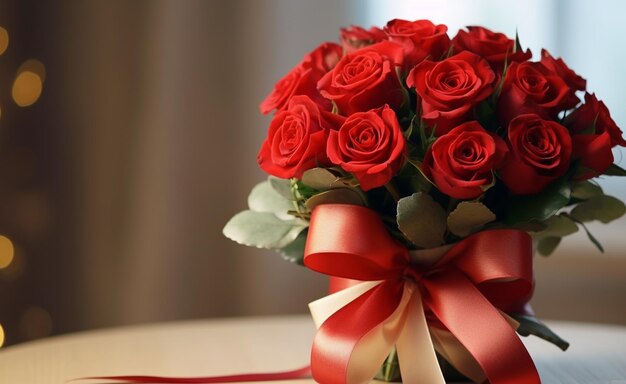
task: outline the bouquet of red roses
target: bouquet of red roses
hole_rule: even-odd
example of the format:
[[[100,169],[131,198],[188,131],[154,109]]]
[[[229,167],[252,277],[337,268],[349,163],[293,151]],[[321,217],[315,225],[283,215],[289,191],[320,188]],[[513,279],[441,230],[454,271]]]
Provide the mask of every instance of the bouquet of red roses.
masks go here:
[[[593,220],[607,223],[623,215],[626,209],[620,200],[606,195],[593,179],[602,175],[626,176],[626,171],[614,163],[612,148],[626,143],[604,103],[586,91],[586,81],[544,49],[535,62],[530,51],[522,49],[519,41],[481,27],[469,27],[450,39],[446,26],[424,21],[391,20],[383,29],[352,26],[340,31],[341,44],[324,43],[311,52],[277,84],[260,106],[262,113],[275,113],[258,155],[258,165],[271,176],[252,190],[248,201],[249,209],[234,216],[224,228],[225,235],[241,244],[278,250],[285,258],[332,276],[336,293],[310,305],[318,328],[311,359],[314,378],[323,383],[368,381],[375,375],[390,381],[401,373],[406,382],[444,382],[439,367],[451,366],[474,381],[537,383],[539,379],[533,364],[515,332],[540,336],[565,349],[567,344],[536,319],[527,305],[533,290],[532,253],[550,254],[564,237],[582,228],[601,251],[601,246],[584,225]]]

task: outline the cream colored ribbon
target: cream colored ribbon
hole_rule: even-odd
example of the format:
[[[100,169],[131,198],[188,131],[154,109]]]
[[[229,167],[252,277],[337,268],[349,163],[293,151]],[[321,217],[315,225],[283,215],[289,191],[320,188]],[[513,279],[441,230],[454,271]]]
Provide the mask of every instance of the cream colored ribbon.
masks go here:
[[[365,335],[355,346],[348,365],[346,382],[352,384],[369,383],[387,357],[394,345],[396,346],[403,382],[411,383],[446,384],[439,366],[425,317],[420,293],[414,282],[407,281],[404,285],[402,297],[396,310],[384,321]],[[310,303],[309,307],[317,328],[335,312],[382,282],[376,282],[364,282]]]

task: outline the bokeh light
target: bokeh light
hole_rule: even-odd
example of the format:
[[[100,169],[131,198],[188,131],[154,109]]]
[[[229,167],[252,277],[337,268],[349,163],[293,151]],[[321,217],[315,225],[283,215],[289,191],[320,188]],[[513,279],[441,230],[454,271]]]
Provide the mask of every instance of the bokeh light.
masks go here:
[[[4,345],[5,337],[4,329],[3,328],[1,324],[0,325],[0,348]]]
[[[12,262],[14,258],[14,248],[13,244],[10,239],[5,236],[0,235],[0,269],[7,268]]]
[[[46,76],[46,70],[44,65],[41,61],[34,59],[28,59],[19,66],[17,73],[28,71],[37,74],[40,78],[42,83],[45,82]]]
[[[23,107],[29,106],[35,103],[40,96],[43,88],[42,78],[38,74],[28,70],[19,73],[15,79],[12,90],[12,97],[14,101],[18,106]]]
[[[1,55],[5,52],[8,47],[9,43],[9,36],[7,30],[2,27],[0,27],[0,55]]]

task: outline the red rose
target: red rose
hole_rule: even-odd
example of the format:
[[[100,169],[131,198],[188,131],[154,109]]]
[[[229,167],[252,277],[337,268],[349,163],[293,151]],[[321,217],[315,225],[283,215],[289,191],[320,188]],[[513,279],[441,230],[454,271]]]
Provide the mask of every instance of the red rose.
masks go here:
[[[472,107],[489,96],[493,91],[494,83],[496,76],[486,61],[477,55],[466,51],[458,54],[440,62],[424,61],[411,70],[406,81],[408,86],[415,89],[421,100],[422,119],[432,128],[436,127],[437,135],[444,134],[470,117]]]
[[[326,155],[326,143],[329,130],[338,128],[343,121],[342,117],[320,109],[318,105],[308,97],[299,95],[292,98],[286,109],[277,112],[270,124],[267,138],[262,145],[257,158],[258,163],[261,169],[270,174],[282,178],[301,177],[304,171],[322,165],[328,165],[329,161]]]
[[[613,162],[614,158],[611,150],[612,146],[626,146],[626,141],[622,136],[622,132],[611,117],[607,108],[603,102],[598,100],[595,95],[586,93],[585,98],[585,103],[566,118],[566,123],[572,135],[574,158],[579,159],[580,165],[588,170],[579,177],[585,179],[601,175]]]
[[[330,161],[356,177],[364,191],[385,185],[402,166],[406,157],[406,142],[394,111],[387,106],[365,112],[356,112],[348,117],[338,131],[331,131],[328,138],[327,153]]]
[[[318,87],[323,96],[335,102],[340,113],[347,116],[355,112],[365,111],[388,104],[396,110],[404,101],[404,90],[397,77],[396,66],[402,62],[402,47],[394,43],[386,41],[365,47],[344,56],[334,68],[320,79]]]
[[[516,116],[523,114],[534,113],[546,118],[555,119],[559,112],[575,107],[579,101],[570,88],[560,76],[546,67],[542,63],[532,62],[524,62],[522,63],[512,63],[506,74],[497,109],[501,122],[505,127]]]
[[[515,118],[510,122],[508,130],[508,140],[509,152],[499,173],[501,179],[513,193],[521,195],[537,193],[544,189],[549,183],[565,174],[570,166],[572,150],[572,143],[568,129],[554,121],[544,120],[539,116],[534,114],[525,114]]]
[[[444,58],[450,47],[450,40],[447,34],[447,26],[441,24],[437,26],[428,20],[409,21],[399,19],[395,19],[388,22],[384,29],[390,40],[401,44],[404,48],[407,69],[427,58],[434,61],[438,61]]]
[[[481,195],[487,187],[493,184],[494,178],[493,171],[499,167],[507,151],[505,142],[498,136],[485,130],[477,121],[470,121],[456,127],[437,139],[427,150],[422,168],[425,176],[435,183],[438,189],[445,194],[457,199],[473,199]]]
[[[347,28],[341,28],[340,33],[340,39],[345,53],[351,53],[360,48],[386,40],[387,36],[383,30],[377,27],[372,27],[368,30],[361,27],[353,25]]]
[[[311,68],[316,72],[321,75],[326,73],[333,69],[342,57],[342,49],[337,43],[327,42],[322,44],[303,58],[302,65],[306,68]]]
[[[279,110],[286,107],[290,99],[296,95],[307,95],[326,110],[332,109],[332,103],[320,95],[317,89],[317,83],[320,78],[335,66],[342,54],[342,48],[338,44],[332,43],[324,43],[305,56],[301,62],[286,75],[276,83],[273,90],[259,106],[261,113],[266,114],[276,109]]]
[[[455,52],[466,50],[478,54],[487,60],[492,66],[499,77],[504,67],[505,62],[509,63],[514,62],[521,62],[529,60],[532,56],[531,51],[527,49],[526,51],[520,50],[515,51],[515,41],[508,38],[505,34],[494,32],[486,28],[475,26],[468,26],[467,31],[461,29],[452,40]]]
[[[541,54],[541,63],[547,68],[559,75],[571,89],[575,90],[584,91],[586,88],[586,80],[577,74],[566,65],[561,58],[555,59],[551,56],[547,50],[542,49]]]

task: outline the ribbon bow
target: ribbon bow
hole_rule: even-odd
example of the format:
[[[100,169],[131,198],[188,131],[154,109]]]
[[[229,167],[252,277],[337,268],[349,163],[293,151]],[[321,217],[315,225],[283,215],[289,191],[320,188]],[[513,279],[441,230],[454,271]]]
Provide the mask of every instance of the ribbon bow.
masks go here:
[[[439,260],[430,265],[414,265],[406,248],[391,237],[376,213],[364,207],[340,204],[319,206],[313,211],[306,245],[304,263],[311,269],[332,276],[364,281],[357,285],[309,304],[318,329],[314,340],[311,357],[311,367],[314,380],[325,384],[370,382],[395,344],[404,383],[445,383],[437,359],[429,327],[449,332],[457,344],[462,346],[474,364],[491,384],[526,384],[541,383],[533,361],[502,311],[516,307],[531,296],[533,288],[531,239],[525,232],[516,230],[495,230],[483,231],[468,237],[448,249]]]

